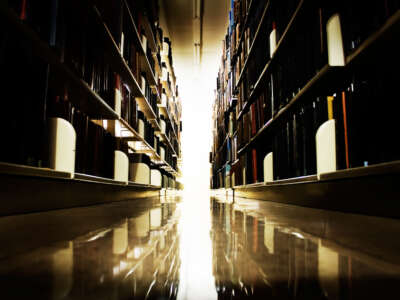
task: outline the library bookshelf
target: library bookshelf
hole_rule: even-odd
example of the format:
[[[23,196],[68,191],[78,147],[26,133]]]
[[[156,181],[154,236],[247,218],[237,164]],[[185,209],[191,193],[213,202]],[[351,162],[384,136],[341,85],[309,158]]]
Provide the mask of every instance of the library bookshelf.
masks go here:
[[[396,185],[398,181],[400,150],[390,133],[397,128],[395,115],[387,110],[398,108],[395,89],[398,80],[392,74],[399,64],[397,55],[400,26],[400,13],[397,1],[371,1],[362,15],[355,2],[338,1],[334,4],[317,4],[307,0],[265,1],[237,0],[231,2],[230,22],[222,48],[221,65],[218,75],[213,110],[213,129],[214,143],[210,154],[211,172],[210,187],[215,190],[234,189],[234,195],[307,206],[343,210],[351,206],[353,211],[374,214],[397,216],[391,209],[398,208],[392,198],[398,196]],[[380,209],[373,209],[377,199],[387,198]],[[352,199],[361,197],[368,205]]]
[[[17,189],[10,189],[8,184],[23,182],[42,197],[49,206],[33,203],[28,206],[29,196],[21,193],[19,208],[4,208],[4,214],[42,209],[102,202],[124,197],[113,197],[114,192],[130,194],[130,198],[157,196],[161,190],[181,189],[180,172],[177,162],[180,158],[181,106],[172,61],[172,45],[159,26],[157,1],[135,1],[119,0],[108,3],[95,0],[61,2],[57,0],[49,0],[44,3],[24,5],[25,1],[17,1],[1,4],[0,9],[2,29],[0,35],[3,47],[0,51],[1,72],[9,78],[2,82],[2,88],[10,87],[10,91],[4,93],[4,99],[15,96],[16,90],[11,89],[20,86],[20,92],[16,100],[4,107],[8,114],[2,118],[1,126],[6,150],[2,150],[0,156],[0,173],[3,178],[4,195],[13,199],[19,198]],[[62,190],[69,190],[61,203],[49,202],[55,195],[37,188],[44,185],[39,183],[53,184]],[[94,193],[92,200],[83,200],[90,192]],[[163,72],[161,66],[163,62],[168,64],[168,69]],[[80,193],[79,200],[66,199]],[[82,192],[83,186],[92,187],[86,192]],[[18,84],[13,78],[18,75]],[[167,84],[169,89],[167,94],[165,88]]]

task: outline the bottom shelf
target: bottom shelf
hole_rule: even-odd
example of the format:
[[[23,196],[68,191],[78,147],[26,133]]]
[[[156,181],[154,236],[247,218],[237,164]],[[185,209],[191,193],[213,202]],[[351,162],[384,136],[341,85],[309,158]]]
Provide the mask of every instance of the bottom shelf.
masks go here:
[[[37,212],[83,206],[95,205],[112,202],[146,198],[160,197],[160,187],[130,183],[126,185],[122,182],[115,181],[111,179],[103,178],[82,174],[75,174],[75,178],[71,179],[69,173],[60,172],[49,169],[37,168],[4,163],[0,163],[0,209],[0,216]]]
[[[263,200],[307,207],[370,215],[396,218],[400,218],[400,190],[399,186],[400,180],[400,162],[396,161],[367,167],[342,170],[336,172],[321,174],[320,179],[316,176],[310,176],[281,180],[269,183],[259,183],[233,187],[234,197]],[[213,190],[220,194],[222,189]]]

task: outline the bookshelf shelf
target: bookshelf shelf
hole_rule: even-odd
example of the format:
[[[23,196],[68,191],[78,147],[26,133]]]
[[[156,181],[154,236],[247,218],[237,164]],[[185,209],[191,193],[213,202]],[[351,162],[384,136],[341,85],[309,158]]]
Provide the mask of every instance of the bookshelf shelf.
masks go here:
[[[125,0],[124,1],[124,5],[129,17],[130,23],[136,42],[137,45],[139,45],[139,49],[141,52],[141,65],[142,69],[146,74],[147,79],[151,87],[156,87],[157,85],[157,81],[156,79],[153,71],[146,55],[146,51],[143,47],[140,37],[139,33],[136,26],[130,9],[128,5]]]
[[[120,74],[129,84],[133,91],[133,95],[135,96],[140,109],[144,114],[147,119],[150,120],[155,130],[160,130],[156,114],[143,93],[132,72],[127,64],[121,55],[120,51],[111,34],[106,24],[101,20],[101,16],[98,10],[94,8],[99,21],[101,22],[102,30],[104,34],[104,39],[110,54],[110,59],[112,60],[113,66],[117,69]]]
[[[4,216],[77,207],[83,206],[96,205],[118,201],[124,201],[135,198],[134,199],[159,197],[161,188],[150,185],[131,183],[127,184],[106,178],[97,177],[84,174],[76,174],[76,178],[71,179],[69,173],[63,173],[49,169],[24,166],[4,163],[0,162],[0,176],[2,180],[2,185],[7,186],[11,186],[14,188],[1,188],[0,194],[2,201],[0,205],[0,215]]]
[[[43,13],[44,20],[31,19],[39,4],[33,4],[27,7],[12,3],[0,6],[1,24],[12,34],[12,38],[2,35],[1,64],[7,72],[14,72],[11,63],[4,63],[5,54],[17,63],[20,55],[21,64],[28,61],[27,74],[23,79],[26,85],[36,93],[31,96],[38,98],[37,112],[31,117],[25,119],[24,123],[33,122],[32,130],[35,140],[31,150],[15,155],[6,152],[2,153],[1,161],[21,164],[22,175],[30,176],[37,173],[53,178],[51,167],[58,170],[67,169],[56,166],[51,155],[55,154],[54,145],[47,150],[35,143],[52,144],[54,138],[58,144],[59,130],[63,130],[75,151],[66,150],[70,158],[68,169],[73,171],[79,181],[104,183],[112,185],[120,183],[110,178],[125,178],[125,169],[122,175],[115,175],[119,167],[117,159],[122,160],[126,164],[124,154],[132,153],[145,154],[151,159],[144,158],[144,162],[152,169],[159,170],[162,175],[162,183],[164,187],[175,187],[176,176],[180,176],[174,146],[179,148],[179,137],[172,125],[171,139],[161,133],[161,128],[159,123],[160,113],[165,115],[168,120],[174,121],[168,107],[161,113],[156,103],[160,101],[159,86],[159,77],[162,72],[159,62],[159,38],[154,33],[162,35],[162,29],[157,27],[155,32],[146,15],[149,9],[158,13],[156,6],[148,7],[133,16],[139,20],[141,33],[146,35],[148,42],[145,49],[127,0],[118,0],[115,5],[108,2],[61,3],[57,12],[50,10]],[[29,81],[36,67],[38,65],[38,80]],[[25,168],[26,165],[43,166],[39,171]],[[165,147],[165,158],[161,159],[162,150],[158,145]],[[138,155],[131,155],[129,161],[142,158]],[[67,176],[62,172],[56,172],[54,177]],[[55,134],[45,131],[45,129],[57,130]],[[27,114],[30,105],[21,111]],[[117,18],[121,21],[120,27],[116,22]],[[76,32],[78,28],[82,28],[82,32]],[[151,189],[155,186],[145,185]],[[93,152],[93,156],[85,154]],[[17,54],[13,54],[15,48]]]
[[[268,121],[245,146],[238,150],[238,155],[242,154],[258,140],[262,137],[278,123],[280,119],[284,118],[291,110],[295,105],[307,100],[311,94],[316,94],[320,91],[329,89],[329,86],[333,79],[336,83],[337,81],[345,78],[345,71],[360,65],[366,65],[372,58],[377,57],[377,52],[382,53],[386,47],[393,43],[396,36],[400,31],[400,11],[392,16],[381,28],[374,33],[366,40],[351,54],[346,57],[346,67],[333,67],[326,65],[298,92],[296,96],[289,101],[274,117],[274,118]],[[239,115],[238,119],[241,119],[243,113],[249,105],[246,102],[246,105]]]
[[[167,145],[172,151],[174,156],[177,156],[177,153],[176,153],[174,148],[171,143],[169,139],[165,134],[160,132],[159,134],[160,134],[162,141],[164,141]]]
[[[157,53],[158,49],[157,50],[157,45],[154,33],[151,27],[150,22],[147,16],[145,14],[143,17],[144,21],[143,23],[146,36],[148,39],[148,40],[152,53]],[[127,3],[126,5],[126,0],[124,0],[126,7],[128,7]]]
[[[390,68],[398,69],[398,38],[400,31],[400,13],[398,6],[386,7],[379,2],[366,14],[357,11],[355,3],[345,7],[334,4],[328,8],[321,4],[303,0],[288,3],[266,1],[265,6],[257,5],[255,11],[245,17],[241,10],[249,4],[249,0],[237,0],[231,8],[231,12],[234,16],[230,21],[223,45],[221,66],[218,75],[214,107],[213,126],[214,144],[210,158],[212,162],[211,189],[218,189],[233,186],[243,194],[248,192],[261,197],[261,193],[252,193],[251,189],[264,189],[300,184],[319,184],[327,178],[325,173],[334,174],[360,174],[357,168],[364,166],[371,166],[400,159],[398,151],[393,149],[392,138],[384,131],[397,126],[395,114],[374,105],[377,99],[394,99],[397,94],[394,88],[398,83],[387,72]],[[247,25],[241,31],[241,37],[245,32],[249,52],[239,58],[239,48],[244,47],[242,38],[235,52],[237,32],[244,18]],[[268,52],[269,42],[274,50],[271,56],[259,57],[257,45],[261,47],[262,53]],[[329,153],[332,164],[327,171],[323,169],[322,162]],[[328,145],[336,145],[328,151],[321,139],[328,137],[328,129],[331,139]],[[355,18],[363,23],[364,32],[353,22]],[[375,117],[373,126],[367,116],[372,113]],[[274,35],[279,36],[275,48]],[[391,166],[387,164],[384,168],[391,172]],[[256,21],[248,24],[249,17]],[[236,96],[238,105],[233,107]],[[397,102],[390,102],[395,108]],[[377,142],[370,142],[373,136]],[[231,136],[225,132],[235,132]]]
[[[235,50],[234,57],[233,55],[233,60],[234,62],[236,58],[237,60],[237,55],[240,53],[241,49],[241,45],[244,39],[244,30],[248,25],[251,13],[255,5],[256,0],[251,0],[249,4],[249,6],[248,11],[247,11],[245,20],[242,27],[239,40],[237,44],[238,47]]]
[[[174,70],[171,64],[169,59],[168,54],[162,54],[161,57],[162,62],[163,62],[166,64],[167,68],[168,71],[171,76],[172,81],[171,84],[172,88],[173,87],[177,86],[176,85],[176,78]],[[176,96],[176,93],[174,89],[170,92],[172,92],[172,96]]]
[[[163,106],[159,106],[159,109],[162,114],[166,117],[167,117],[167,118],[171,124],[174,124],[175,121],[171,118],[171,116],[167,107]],[[176,139],[178,139],[177,134],[176,134],[174,126],[171,126],[172,134],[173,132],[173,137]]]
[[[162,71],[160,63],[157,56],[157,53],[154,53],[152,54],[153,58],[155,64],[154,65],[156,74],[162,74]],[[160,99],[160,96],[157,90],[158,99]]]
[[[100,177],[86,174],[78,173],[74,173],[74,177],[72,179],[70,173],[62,172],[47,168],[41,168],[37,167],[25,166],[14,164],[0,162],[0,175],[12,175],[28,177],[43,178],[61,179],[76,180],[84,180],[93,183],[103,183],[121,186],[127,185],[123,182],[115,180],[108,178]],[[144,187],[148,187],[156,189],[160,189],[161,188],[152,185],[129,182],[130,185],[143,188]]]
[[[273,118],[266,122],[266,123],[251,139],[245,146],[238,150],[238,155],[240,155],[246,151],[250,147],[261,138],[264,138],[268,131],[273,129],[277,125],[280,120],[286,116],[290,112],[293,107],[301,102],[308,100],[311,94],[315,94],[322,89],[326,89],[329,84],[333,78],[338,78],[342,72],[342,68],[338,67],[333,67],[326,65],[297,93],[295,97],[290,100]]]
[[[176,170],[171,167],[166,161],[161,159],[161,158],[155,149],[149,145],[145,139],[137,132],[124,120],[119,118],[120,126],[125,133],[123,138],[128,141],[139,142],[139,145],[135,146],[131,146],[129,147],[137,153],[145,153],[149,155],[151,159],[156,165],[163,166],[167,166],[167,171],[172,173],[177,174]]]
[[[71,99],[74,104],[91,117],[95,118],[112,119],[118,118],[117,114],[114,111],[108,104],[81,79],[76,76],[69,68],[69,67],[62,63],[59,58],[49,46],[48,44],[42,41],[36,32],[35,32],[25,24],[21,23],[15,14],[7,8],[0,6],[0,14],[4,17],[4,21],[18,34],[25,40],[29,42],[35,55],[41,58],[52,66],[60,80],[66,81],[70,83],[75,91],[80,97]]]
[[[266,16],[270,7],[270,1],[268,1],[265,6],[262,16],[258,25],[257,28],[255,35],[251,43],[250,48],[248,51],[248,53],[242,68],[234,90],[238,90],[239,86],[243,79],[244,75],[246,72],[248,66],[248,62],[250,61],[253,56],[256,47],[255,47],[259,37],[261,36],[260,32],[263,25],[266,19]]]
[[[293,29],[295,23],[299,16],[302,11],[304,3],[304,0],[301,0],[298,5],[291,19],[277,45],[275,52],[271,58],[266,64],[263,70],[254,85],[254,89],[251,92],[246,103],[243,108],[240,112],[238,116],[238,120],[240,120],[245,112],[247,111],[254,100],[255,96],[258,92],[259,89],[263,86],[265,78],[266,78],[272,68],[273,65],[279,58],[280,53],[287,38]]]
[[[218,152],[218,153],[222,151],[223,148],[226,144],[229,137],[229,135],[228,133],[224,139],[223,143],[222,144],[219,148],[217,152]]]
[[[400,32],[400,11],[398,11],[389,18],[381,28],[372,34],[352,53],[346,57],[346,66],[352,67],[354,65],[359,65],[367,62],[371,59],[375,59],[380,57],[384,53],[385,47],[390,45],[395,42],[396,37],[398,37]]]
[[[342,170],[329,173],[321,174],[320,179],[315,175],[276,181],[266,184],[262,183],[242,185],[233,187],[235,197],[249,198],[316,208],[380,216],[399,218],[398,204],[393,202],[393,197],[397,197],[399,192],[396,186],[400,177],[400,165],[399,160],[387,163],[383,163],[371,166]],[[376,198],[381,200],[377,207]],[[368,185],[368,189],[364,188]]]
[[[168,81],[162,80],[162,86],[165,90],[166,94],[168,98],[169,99],[173,98],[173,93],[168,83]]]

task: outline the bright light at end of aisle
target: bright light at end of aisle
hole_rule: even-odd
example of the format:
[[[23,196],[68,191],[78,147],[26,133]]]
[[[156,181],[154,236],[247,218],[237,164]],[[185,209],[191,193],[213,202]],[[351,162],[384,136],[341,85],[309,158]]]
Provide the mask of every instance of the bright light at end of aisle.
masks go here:
[[[209,188],[210,173],[209,154],[211,147],[212,131],[211,133],[212,111],[212,104],[214,100],[215,78],[217,71],[216,64],[203,64],[198,73],[184,78],[180,78],[180,82],[182,99],[182,119],[183,123],[182,142],[182,153],[183,163],[182,170],[185,189],[189,192],[200,192],[203,194],[208,194]]]

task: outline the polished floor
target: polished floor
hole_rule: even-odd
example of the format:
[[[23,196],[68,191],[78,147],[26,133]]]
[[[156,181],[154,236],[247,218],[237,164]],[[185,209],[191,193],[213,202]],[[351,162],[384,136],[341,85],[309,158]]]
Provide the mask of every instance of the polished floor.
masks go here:
[[[251,200],[212,197],[188,194],[181,197],[129,201],[104,205],[5,217],[0,218],[0,299],[190,299],[400,299],[400,222],[396,220],[326,211]]]

